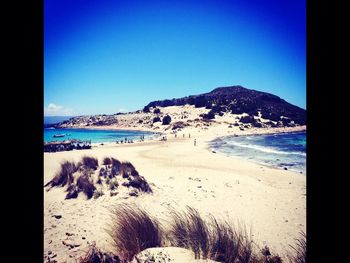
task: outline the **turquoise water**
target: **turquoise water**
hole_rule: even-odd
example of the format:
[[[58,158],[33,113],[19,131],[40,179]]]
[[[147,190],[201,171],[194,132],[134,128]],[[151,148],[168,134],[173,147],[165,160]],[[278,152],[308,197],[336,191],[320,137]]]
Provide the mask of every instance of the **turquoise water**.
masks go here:
[[[125,140],[125,138],[136,141],[140,139],[140,136],[144,135],[145,139],[149,139],[158,135],[156,133],[148,132],[137,131],[117,130],[104,130],[82,129],[60,129],[44,128],[44,142],[53,141],[62,141],[70,139],[87,140],[91,140],[92,143],[115,142],[118,140]],[[52,137],[56,134],[65,134],[65,137]]]
[[[240,136],[236,137],[232,136],[228,136],[215,139],[210,144],[211,148],[216,151],[224,154],[228,156],[236,156],[263,164],[284,169],[292,170],[306,174],[306,132],[300,132],[298,133],[289,133],[270,135],[262,135]]]

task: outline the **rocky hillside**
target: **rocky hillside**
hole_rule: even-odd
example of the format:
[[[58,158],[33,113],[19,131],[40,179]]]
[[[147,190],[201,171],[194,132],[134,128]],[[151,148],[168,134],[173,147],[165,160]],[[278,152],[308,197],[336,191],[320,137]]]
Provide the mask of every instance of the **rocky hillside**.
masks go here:
[[[285,101],[277,96],[268,93],[247,89],[240,86],[233,86],[229,87],[221,87],[207,93],[169,100],[155,101],[151,102],[142,109],[135,112],[123,113],[119,113],[112,115],[101,115],[79,116],[64,121],[54,126],[61,128],[110,126],[116,128],[128,128],[156,130],[161,131],[170,129],[174,130],[181,129],[188,126],[207,126],[211,123],[239,126],[243,129],[254,127],[256,128],[275,127],[292,127],[306,124],[306,111]]]
[[[306,125],[306,110],[303,109],[289,103],[275,95],[245,88],[241,86],[230,86],[228,87],[219,87],[208,93],[190,96],[176,99],[156,101],[151,102],[144,107],[143,111],[148,112],[151,107],[157,107],[179,106],[188,104],[197,107],[204,107],[211,110],[208,117],[212,119],[217,114],[228,112],[235,114],[239,114],[246,113],[252,116],[261,116],[262,118],[271,120],[276,122],[280,121],[284,124],[293,123],[301,125]]]
[[[112,115],[92,115],[80,116],[74,117],[54,125],[54,127],[67,127],[71,126],[73,127],[77,125],[84,124],[84,126],[107,126],[111,125],[116,124],[118,123],[117,116],[123,114],[116,114]]]

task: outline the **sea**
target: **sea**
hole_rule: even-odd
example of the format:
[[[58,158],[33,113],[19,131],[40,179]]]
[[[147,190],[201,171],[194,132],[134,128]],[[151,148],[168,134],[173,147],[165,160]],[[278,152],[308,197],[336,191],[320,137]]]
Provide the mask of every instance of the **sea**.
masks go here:
[[[142,131],[120,130],[105,130],[83,129],[76,128],[72,129],[62,129],[44,128],[44,142],[55,141],[61,141],[73,139],[82,140],[82,141],[89,140],[93,143],[97,143],[114,142],[124,140],[127,138],[127,140],[133,140],[135,141],[140,140],[140,136],[144,136],[145,139],[154,139],[159,135],[155,133]],[[58,134],[64,134],[64,137],[53,137]]]
[[[290,170],[305,174],[306,174],[306,132],[298,132],[294,133],[286,133],[267,135],[232,136],[228,136],[217,138],[210,142],[211,149],[219,153],[245,159],[265,165],[277,168]]]
[[[160,135],[156,133],[142,131],[122,130],[109,130],[87,129],[81,129],[77,128],[71,129],[65,129],[49,127],[53,125],[53,124],[67,120],[73,116],[44,116],[44,142],[57,141],[62,141],[66,140],[75,139],[84,141],[89,140],[93,143],[97,143],[114,142],[124,140],[127,138],[127,140],[131,140],[138,141],[142,135],[146,139],[154,139]],[[62,137],[54,137],[54,135],[65,135]]]

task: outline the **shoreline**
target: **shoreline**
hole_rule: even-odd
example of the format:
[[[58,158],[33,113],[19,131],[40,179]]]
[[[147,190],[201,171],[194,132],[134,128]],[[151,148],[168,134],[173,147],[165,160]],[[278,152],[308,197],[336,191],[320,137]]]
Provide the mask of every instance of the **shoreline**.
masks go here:
[[[220,139],[224,137],[233,136],[237,137],[246,136],[255,136],[274,135],[289,134],[302,133],[306,133],[307,131],[306,126],[299,126],[299,127],[290,127],[293,128],[301,128],[299,129],[292,130],[282,131],[284,130],[280,131],[266,130],[264,132],[260,133],[251,133],[247,132],[247,133],[236,134],[220,135],[216,137],[213,139],[212,140]],[[278,128],[273,128],[276,129],[280,129]]]
[[[240,134],[231,134],[219,135],[213,136],[205,134],[200,137],[205,140],[205,148],[208,152],[212,152],[213,150],[210,145],[215,140],[233,136],[237,137],[246,136],[253,136],[276,135],[288,134],[303,133],[307,132],[306,126],[298,126],[296,127],[290,127],[274,128],[266,129],[262,132],[258,133],[252,132],[247,131]],[[161,142],[159,138],[153,137],[164,133],[159,132],[150,132],[154,135],[150,138],[145,138],[144,141],[135,140],[133,143],[129,143],[117,144],[116,141],[111,141],[95,142],[91,143],[93,149],[105,147],[125,147],[135,145],[146,145],[153,144],[157,142]],[[282,170],[285,168],[277,165],[268,164],[254,159],[250,159],[246,157],[242,157],[229,154],[218,151],[214,151],[217,153],[224,156],[231,158],[236,158],[239,160],[244,160],[248,162],[278,170]],[[110,131],[127,130],[118,128],[112,129],[106,129],[102,127],[98,129],[88,128],[75,127],[73,128],[60,128],[65,129],[100,130]],[[302,174],[306,176],[306,166],[304,171],[296,170],[288,168],[288,170],[295,173]],[[176,142],[177,140],[181,140],[184,138],[169,138],[168,141],[171,142]],[[136,131],[143,132],[142,130],[128,130],[131,131]],[[188,139],[186,136],[184,139]],[[278,129],[277,131],[274,129]]]
[[[104,126],[93,126],[95,127],[87,126],[74,126],[70,127],[61,127],[57,129],[75,129],[90,130],[94,130],[113,131],[119,130],[124,131],[138,131],[143,132],[160,133],[150,129],[144,128],[126,127],[122,127]],[[58,128],[53,128],[56,129]]]
[[[307,132],[306,124],[302,126],[290,127],[263,128],[253,128],[243,131],[237,130],[236,128],[236,133],[232,135],[233,136],[237,135],[238,136],[269,135],[291,133],[298,133]],[[75,127],[64,127],[58,128],[63,130],[68,129],[94,130],[111,131],[124,131],[143,132],[147,132],[155,134],[164,134],[168,135],[171,134],[175,134],[170,132],[160,131],[156,131],[151,129],[135,128],[136,127],[131,128],[107,126],[96,126],[92,128],[84,126],[79,127],[73,126]],[[217,135],[216,138],[226,137],[227,136],[231,136],[230,134]],[[229,132],[235,131],[233,127]],[[176,133],[179,133],[181,132],[176,130]],[[186,130],[186,128],[183,129]]]

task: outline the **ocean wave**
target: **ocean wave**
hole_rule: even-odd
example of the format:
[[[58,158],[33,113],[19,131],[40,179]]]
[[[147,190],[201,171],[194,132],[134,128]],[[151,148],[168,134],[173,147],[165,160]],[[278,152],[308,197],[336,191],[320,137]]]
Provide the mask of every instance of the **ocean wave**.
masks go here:
[[[235,142],[229,141],[225,146],[225,147],[234,146],[238,146],[238,147],[251,149],[267,153],[277,154],[282,155],[291,155],[289,154],[295,155],[306,156],[306,153],[302,152],[288,151],[281,151],[271,147],[262,146],[249,144],[245,144],[237,142]],[[217,145],[217,146],[221,147],[218,145]]]
[[[255,162],[264,165],[270,166],[279,169],[286,169],[306,174],[306,141],[305,134],[300,133],[296,134],[286,134],[246,136],[241,136],[237,138],[232,136],[228,136],[213,140],[210,145],[212,149],[219,153],[225,154],[227,156],[233,156]]]

